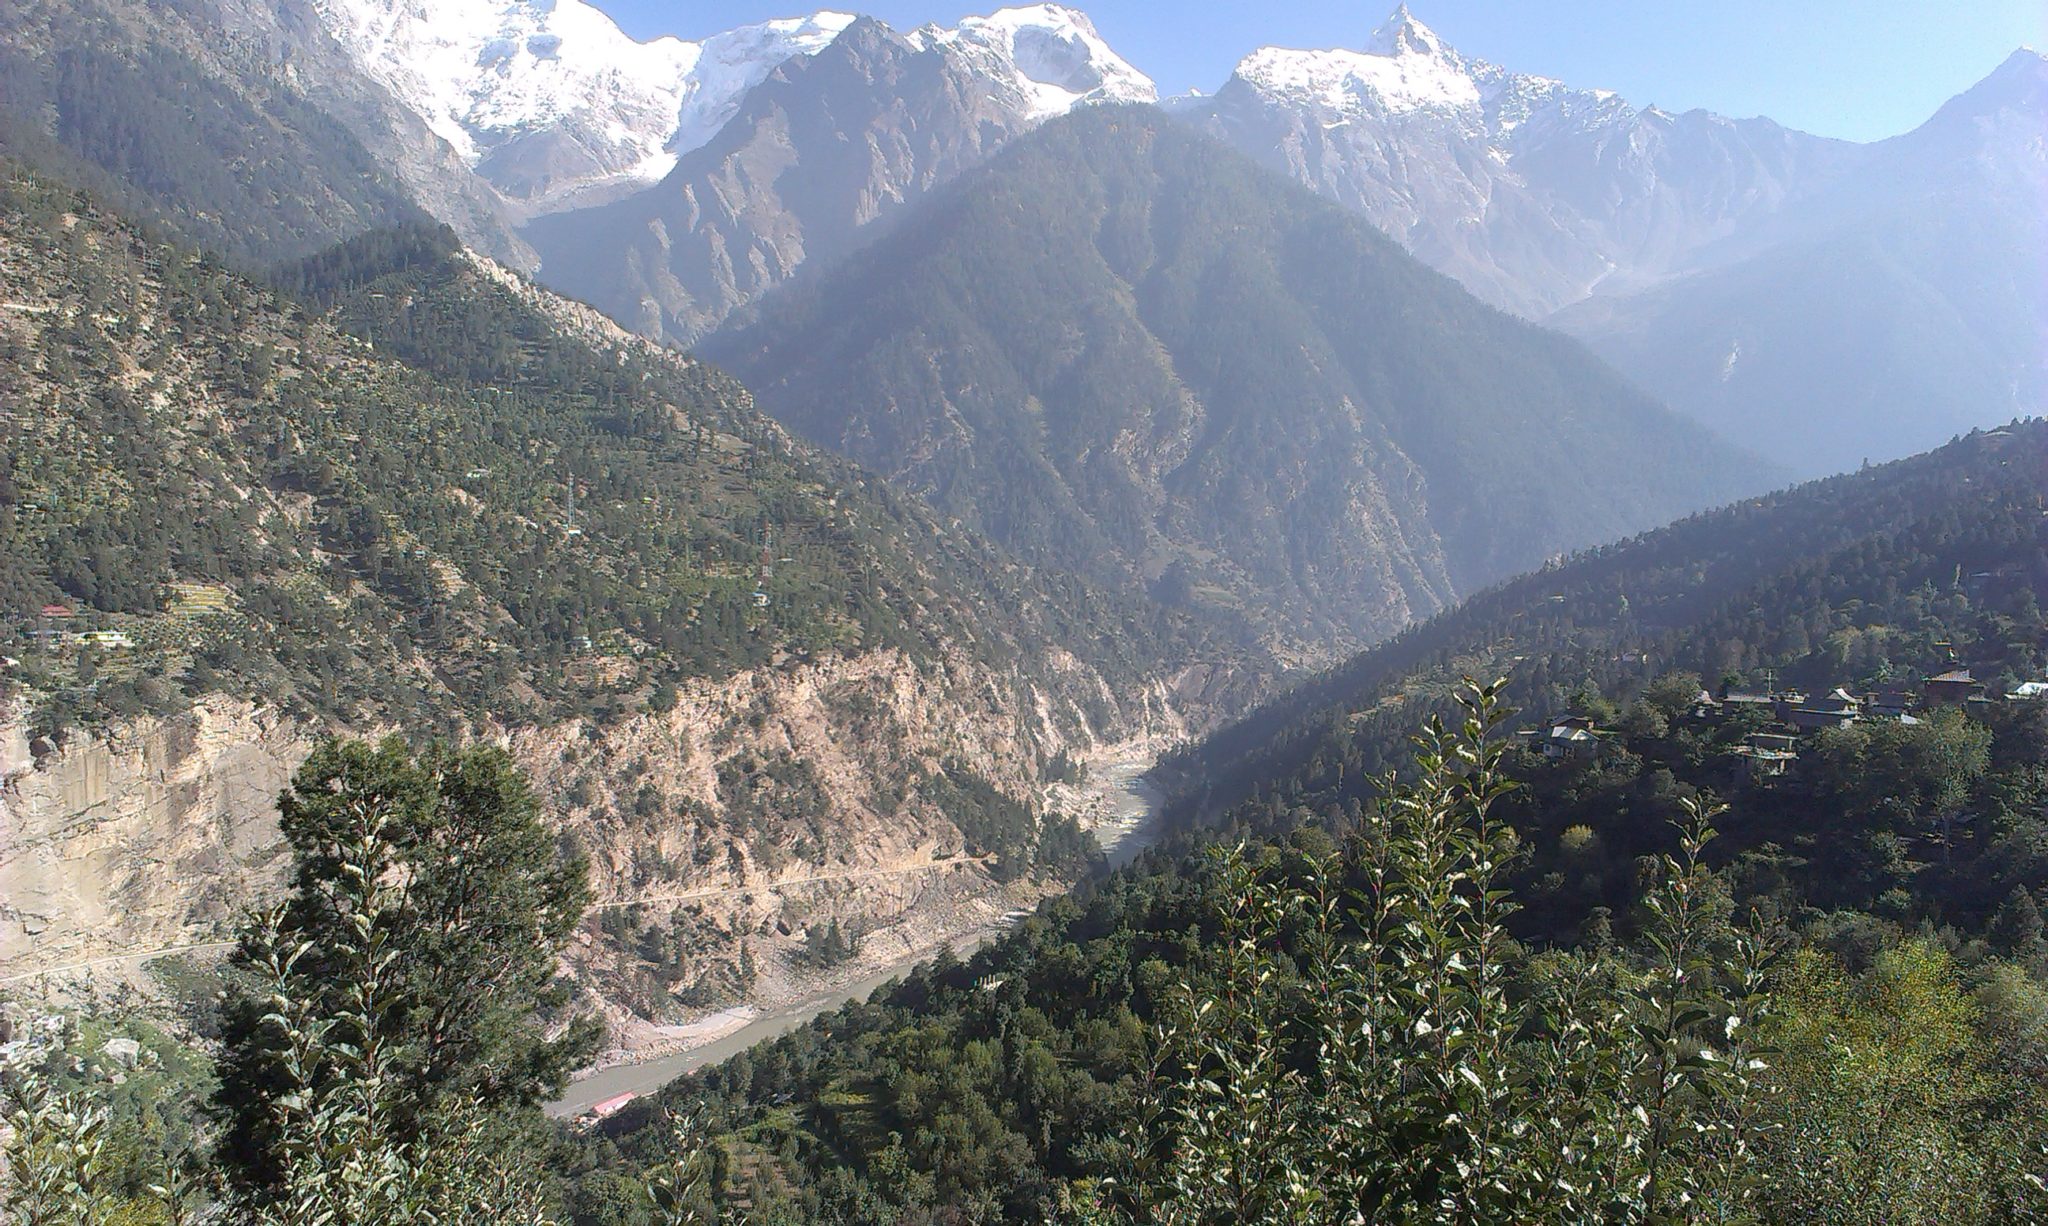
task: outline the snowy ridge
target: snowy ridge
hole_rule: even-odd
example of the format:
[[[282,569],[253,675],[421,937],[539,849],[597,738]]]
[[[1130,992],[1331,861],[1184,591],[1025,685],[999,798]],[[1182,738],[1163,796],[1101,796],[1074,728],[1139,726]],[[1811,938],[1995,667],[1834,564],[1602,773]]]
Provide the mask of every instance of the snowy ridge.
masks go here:
[[[1025,114],[1040,120],[1063,114],[1078,105],[1100,102],[1157,102],[1156,84],[1122,58],[1103,40],[1084,13],[1050,3],[1002,9],[986,17],[969,17],[953,30],[928,25],[907,36],[914,47],[946,47],[982,75],[1013,88],[1022,100]]]
[[[1271,98],[1342,115],[1375,110],[1381,113],[1400,113],[1434,107],[1451,110],[1477,107],[1482,98],[1471,75],[1431,56],[1387,56],[1343,50],[1303,51],[1267,48],[1255,52],[1238,66],[1237,76]]]
[[[667,145],[672,158],[708,143],[736,112],[743,97],[783,63],[800,55],[813,55],[830,45],[857,18],[851,13],[822,11],[805,18],[776,20],[723,33],[703,41],[697,62],[683,85],[683,104],[676,132]]]
[[[1310,110],[1329,122],[1362,117],[1395,117],[1426,113],[1443,116],[1470,130],[1503,136],[1539,117],[1575,122],[1604,122],[1635,113],[1610,92],[1573,89],[1549,78],[1513,73],[1481,60],[1466,59],[1402,5],[1372,34],[1363,50],[1296,50],[1266,47],[1239,63],[1233,78],[1271,102]]]
[[[857,18],[833,11],[741,27],[695,43],[670,36],[637,42],[587,0],[314,0],[324,22],[360,67],[503,190],[562,201],[593,185],[651,183],[666,175],[683,155],[708,143],[737,111],[744,96],[787,61],[828,48]],[[1155,84],[1107,46],[1085,14],[1056,4],[1034,4],[965,19],[953,30],[930,25],[907,36],[913,46],[955,56],[1033,120],[1049,119],[1087,101],[1156,102]],[[520,141],[557,138],[571,151],[552,160],[520,157]],[[501,169],[490,159],[509,150],[513,165]]]
[[[744,27],[696,43],[666,36],[642,43],[627,36],[605,13],[581,0],[315,0],[326,26],[367,74],[387,88],[474,165],[509,140],[567,126],[589,148],[599,174],[649,182],[662,176],[681,154],[708,141],[735,111],[742,96],[789,58],[822,50],[855,18],[832,12]]]
[[[1483,100],[1473,67],[1402,6],[1371,36],[1364,50],[1294,50],[1270,47],[1256,51],[1239,64],[1235,76],[1268,98],[1338,116],[1361,114],[1399,114],[1422,110],[1467,111],[1476,114]]]

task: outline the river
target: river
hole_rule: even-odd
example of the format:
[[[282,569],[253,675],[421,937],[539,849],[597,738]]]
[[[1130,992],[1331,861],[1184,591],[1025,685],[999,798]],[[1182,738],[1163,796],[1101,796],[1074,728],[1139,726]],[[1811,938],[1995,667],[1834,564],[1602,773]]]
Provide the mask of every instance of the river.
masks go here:
[[[643,1062],[606,1067],[572,1083],[563,1098],[547,1107],[549,1116],[568,1118],[622,1094],[648,1094],[678,1077],[725,1060],[756,1045],[791,1032],[846,1003],[865,998],[890,981],[900,979],[933,956],[934,950],[926,950],[853,982],[752,1020],[689,1050]],[[1128,864],[1155,840],[1154,822],[1163,806],[1163,795],[1145,776],[1155,761],[1150,753],[1124,752],[1103,754],[1088,763],[1087,781],[1055,798],[1095,834],[1111,870]],[[963,958],[1009,929],[1006,924],[969,933],[951,942]]]

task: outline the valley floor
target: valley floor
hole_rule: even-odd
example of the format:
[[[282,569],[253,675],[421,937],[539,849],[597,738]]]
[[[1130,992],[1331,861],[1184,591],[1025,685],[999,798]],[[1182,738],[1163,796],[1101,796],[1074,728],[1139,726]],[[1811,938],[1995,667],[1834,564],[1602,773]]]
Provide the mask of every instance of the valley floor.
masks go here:
[[[621,1095],[650,1093],[677,1077],[720,1062],[751,1047],[791,1031],[848,1002],[863,999],[949,946],[963,958],[1029,915],[1022,905],[1046,894],[1045,887],[1019,883],[1006,894],[970,900],[951,912],[957,925],[935,925],[929,920],[914,926],[929,938],[920,943],[901,926],[872,934],[864,944],[863,956],[832,972],[820,972],[755,995],[754,1002],[710,1012],[679,1025],[648,1026],[623,1034],[604,1064],[579,1079],[547,1111],[557,1117],[570,1117]],[[1164,745],[1146,739],[1105,746],[1083,758],[1081,782],[1054,786],[1048,797],[1050,808],[1075,815],[1100,843],[1110,869],[1128,864],[1156,839],[1163,794],[1147,777]],[[992,916],[1006,898],[1018,908]],[[957,867],[948,861],[930,864],[932,872]]]

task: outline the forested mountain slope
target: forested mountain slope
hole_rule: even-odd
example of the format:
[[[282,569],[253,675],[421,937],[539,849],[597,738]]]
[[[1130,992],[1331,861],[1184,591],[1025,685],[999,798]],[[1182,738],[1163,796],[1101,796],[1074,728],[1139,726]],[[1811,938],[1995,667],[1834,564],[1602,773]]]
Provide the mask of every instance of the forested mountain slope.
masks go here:
[[[922,494],[938,513],[977,527],[1031,559],[1103,575],[1142,574],[1161,603],[1241,615],[1276,644],[1311,660],[1385,634],[1475,588],[1567,549],[1593,544],[1770,483],[1772,469],[1719,443],[1630,388],[1578,346],[1484,306],[1359,220],[1149,109],[1102,107],[1052,122],[924,206],[883,241],[767,300],[757,322],[707,341],[704,352],[731,366],[780,420]]]
[[[9,798],[0,891],[22,922],[0,946],[10,966],[160,947],[212,931],[266,881],[275,783],[321,730],[400,728],[506,738],[597,866],[600,895],[711,893],[671,927],[675,903],[646,910],[585,954],[675,969],[662,941],[695,948],[683,982],[613,981],[635,1007],[655,1014],[744,992],[741,965],[773,979],[809,905],[866,925],[916,917],[920,898],[962,906],[1034,867],[1046,766],[1064,750],[1178,723],[1182,713],[1228,698],[1235,649],[1074,581],[1018,565],[835,460],[788,439],[727,376],[636,340],[457,248],[446,231],[421,227],[368,237],[281,274],[298,300],[239,279],[214,260],[146,238],[75,191],[9,169],[0,214],[0,391],[7,401],[0,475],[0,596],[9,624],[4,759]],[[901,881],[784,898],[775,879],[923,865]],[[1174,693],[1181,658],[1212,665]]]
[[[1423,715],[1440,709],[1460,675],[1508,677],[1513,699],[1540,716],[1562,714],[1581,687],[1627,695],[1661,673],[1687,669],[1713,686],[1730,673],[1760,685],[1764,672],[1813,691],[1911,684],[1946,667],[1951,653],[1993,685],[2040,678],[2048,651],[2040,605],[2048,596],[2048,423],[2036,420],[1971,435],[1931,454],[1751,500],[1564,561],[1490,590],[1362,655],[1203,742],[1183,764],[1191,789],[1177,804],[1185,820],[1200,820],[1243,807],[1271,812],[1319,796],[1355,793],[1371,775],[1406,756],[1405,737]]]

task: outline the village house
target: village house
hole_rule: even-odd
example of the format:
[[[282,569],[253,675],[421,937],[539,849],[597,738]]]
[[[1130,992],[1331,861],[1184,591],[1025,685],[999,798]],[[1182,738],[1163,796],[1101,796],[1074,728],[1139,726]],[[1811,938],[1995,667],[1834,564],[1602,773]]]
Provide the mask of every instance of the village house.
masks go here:
[[[1606,747],[1606,735],[1589,717],[1573,715],[1553,720],[1545,727],[1523,731],[1519,735],[1530,748],[1540,751],[1544,757],[1554,761],[1589,761],[1599,759]]]
[[[576,1122],[580,1127],[588,1128],[614,1115],[639,1097],[636,1092],[626,1092],[605,1099],[593,1104],[576,1117]]]
[[[1731,718],[1744,712],[1757,712],[1774,717],[1780,700],[1779,696],[1767,693],[1756,693],[1728,690],[1722,694],[1719,706],[1720,714]]]
[[[1881,688],[1867,699],[1866,708],[1871,717],[1896,720],[1906,717],[1914,704],[1913,690],[1904,686],[1892,685]]]
[[[1807,693],[1795,690],[1775,691],[1771,696],[1772,705],[1771,710],[1774,717],[1779,723],[1791,724],[1791,713],[1806,706],[1808,699]]]
[[[1805,733],[1848,725],[1862,718],[1863,701],[1839,687],[1823,698],[1802,705],[1782,707],[1780,712],[1782,720]]]
[[[1929,707],[1960,706],[1983,697],[1985,687],[1976,680],[1969,668],[1955,669],[1930,677],[1922,684],[1922,696]]]
[[[1796,734],[1776,732],[1760,732],[1749,735],[1734,752],[1746,761],[1752,777],[1762,779],[1783,777],[1798,758],[1798,738]]]

